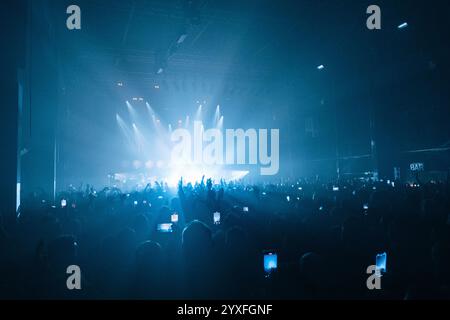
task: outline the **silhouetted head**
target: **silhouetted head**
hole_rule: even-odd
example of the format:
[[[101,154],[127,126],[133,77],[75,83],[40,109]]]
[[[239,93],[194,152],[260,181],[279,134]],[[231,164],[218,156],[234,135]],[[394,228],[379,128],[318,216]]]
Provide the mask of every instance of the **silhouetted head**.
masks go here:
[[[141,243],[136,250],[136,266],[138,271],[151,272],[156,272],[162,268],[163,256],[163,251],[161,247],[157,242],[151,241],[146,241]]]
[[[300,258],[299,269],[302,282],[308,294],[317,294],[326,281],[325,277],[326,275],[326,270],[323,257],[315,253],[310,252],[305,254]]]
[[[194,220],[185,227],[182,234],[182,244],[183,250],[185,254],[194,255],[201,255],[210,251],[212,247],[212,233],[210,229],[207,225],[200,221]]]

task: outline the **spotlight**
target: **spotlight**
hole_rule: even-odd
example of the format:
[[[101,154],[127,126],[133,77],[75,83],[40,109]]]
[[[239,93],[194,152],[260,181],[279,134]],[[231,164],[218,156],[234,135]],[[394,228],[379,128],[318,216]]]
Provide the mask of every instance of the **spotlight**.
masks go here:
[[[196,113],[195,120],[199,120],[201,119],[202,111],[202,105],[200,104],[197,109]]]
[[[217,128],[221,130],[222,130],[223,126],[224,118],[222,115],[217,123]]]

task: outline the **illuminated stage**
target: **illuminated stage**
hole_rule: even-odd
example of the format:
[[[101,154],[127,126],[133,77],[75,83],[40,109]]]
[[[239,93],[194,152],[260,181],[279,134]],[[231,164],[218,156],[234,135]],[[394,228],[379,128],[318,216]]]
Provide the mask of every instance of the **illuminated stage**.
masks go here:
[[[211,123],[211,128],[206,129],[202,119],[206,117],[203,105],[198,105],[195,115],[186,115],[184,121],[178,120],[175,126],[164,121],[163,117],[155,112],[148,102],[135,98],[133,103],[126,101],[124,110],[116,115],[116,121],[126,148],[120,153],[129,156],[136,156],[139,160],[122,161],[121,169],[109,175],[110,185],[116,185],[125,188],[144,188],[148,183],[163,182],[172,187],[176,186],[182,177],[185,183],[195,184],[204,177],[218,183],[222,180],[227,182],[241,180],[253,173],[266,176],[278,174],[279,164],[279,129],[224,129],[224,117],[221,113],[219,104],[215,109],[214,115],[211,120],[204,123]]]

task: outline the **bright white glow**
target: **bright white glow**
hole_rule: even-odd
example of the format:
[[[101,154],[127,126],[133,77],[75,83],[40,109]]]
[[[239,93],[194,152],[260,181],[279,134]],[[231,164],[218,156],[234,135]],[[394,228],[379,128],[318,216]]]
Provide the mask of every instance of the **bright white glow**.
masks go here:
[[[164,162],[161,160],[157,161],[157,165],[156,163],[157,168],[162,168],[164,166]]]
[[[183,179],[183,183],[185,184],[189,183],[194,184],[197,182],[200,182],[201,178],[203,175],[207,176],[203,171],[194,167],[188,166],[177,166],[172,172],[170,177],[168,177],[167,182],[169,186],[176,186],[182,177]]]
[[[398,26],[398,29],[403,29],[407,27],[408,25],[408,23],[406,22],[403,23]]]
[[[173,223],[177,223],[179,221],[179,217],[178,214],[175,213],[171,215],[171,222]]]
[[[154,164],[153,161],[150,160],[146,162],[145,165],[146,168],[149,169],[153,168]]]
[[[240,180],[242,179],[249,174],[249,171],[242,171],[235,170],[231,171],[231,180]]]
[[[320,70],[324,69],[324,65],[320,65],[316,68],[319,70]]]
[[[142,164],[139,160],[134,160],[133,162],[133,166],[136,170],[137,169],[141,168]]]
[[[201,167],[193,165],[187,164],[171,164],[171,175],[166,179],[169,186],[176,186],[182,176],[184,185],[188,183],[194,184],[196,183],[200,183],[203,175],[206,178],[211,178],[213,181],[217,182],[223,179],[226,181],[237,181],[242,179],[249,174],[249,171],[241,170],[224,170],[216,166],[212,167]]]

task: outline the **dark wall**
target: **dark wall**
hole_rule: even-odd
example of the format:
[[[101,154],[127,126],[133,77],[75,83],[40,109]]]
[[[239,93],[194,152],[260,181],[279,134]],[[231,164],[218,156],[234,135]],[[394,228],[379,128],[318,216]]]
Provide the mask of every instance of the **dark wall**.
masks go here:
[[[51,198],[53,194],[55,173],[54,167],[56,152],[56,122],[58,111],[58,96],[59,84],[58,73],[59,67],[57,51],[57,42],[54,35],[56,27],[66,27],[63,25],[55,27],[54,18],[55,11],[49,6],[50,1],[30,1],[30,8],[28,25],[27,60],[25,72],[26,84],[24,109],[21,121],[22,127],[22,142],[21,149],[28,150],[21,158],[21,175],[22,195],[25,196],[31,192],[39,190],[43,191]],[[61,15],[64,16],[65,12],[61,10]]]
[[[2,66],[0,75],[1,93],[2,100],[1,107],[2,116],[0,118],[0,144],[1,148],[0,167],[0,212],[9,217],[14,216],[16,201],[17,165],[18,98],[18,69],[24,64],[25,56],[25,23],[26,1],[17,0],[1,1],[0,7],[2,26],[2,41],[1,58]]]

